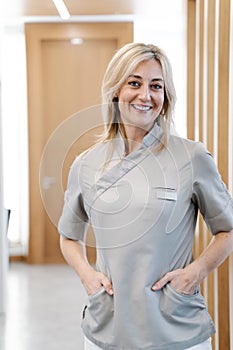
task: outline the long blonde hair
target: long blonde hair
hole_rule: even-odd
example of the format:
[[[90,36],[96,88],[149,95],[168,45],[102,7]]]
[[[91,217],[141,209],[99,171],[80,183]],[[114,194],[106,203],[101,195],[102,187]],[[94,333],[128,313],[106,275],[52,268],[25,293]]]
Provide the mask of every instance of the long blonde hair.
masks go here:
[[[165,85],[164,100],[164,104],[161,113],[157,119],[157,122],[163,130],[163,135],[161,141],[161,148],[166,146],[170,128],[173,118],[174,108],[176,100],[176,95],[173,81],[171,65],[165,53],[158,47],[151,44],[137,43],[128,43],[117,51],[109,63],[104,76],[102,84],[102,92],[103,114],[105,129],[102,139],[104,141],[110,140],[116,137],[117,133],[120,132],[124,138],[125,137],[125,133],[123,125],[120,121],[120,113],[116,96],[122,85],[139,63],[146,60],[154,59],[160,63],[162,70],[163,77]]]

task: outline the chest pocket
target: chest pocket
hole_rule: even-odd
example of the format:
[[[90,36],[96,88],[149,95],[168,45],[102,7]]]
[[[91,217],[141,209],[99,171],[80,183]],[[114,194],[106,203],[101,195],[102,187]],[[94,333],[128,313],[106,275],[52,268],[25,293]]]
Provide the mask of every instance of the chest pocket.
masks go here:
[[[176,221],[177,221],[176,215],[178,207],[180,204],[180,198],[178,189],[174,185],[166,186],[152,186],[151,197],[154,208],[154,213],[159,212],[159,216],[160,220],[161,228],[164,233],[169,234],[173,231],[175,226],[177,225]]]

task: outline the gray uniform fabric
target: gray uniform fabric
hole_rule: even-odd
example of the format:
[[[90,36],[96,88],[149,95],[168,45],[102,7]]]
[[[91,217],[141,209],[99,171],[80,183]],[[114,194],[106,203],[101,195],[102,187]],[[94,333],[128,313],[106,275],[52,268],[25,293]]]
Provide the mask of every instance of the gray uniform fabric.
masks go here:
[[[156,124],[145,137],[139,149],[124,157],[124,141],[119,137],[111,141],[99,144],[76,159],[71,168],[65,198],[65,203],[58,227],[59,233],[71,239],[84,241],[88,223],[92,224],[96,239],[97,253],[96,268],[108,276],[112,282],[115,296],[109,296],[103,288],[89,299],[82,323],[85,336],[97,345],[104,349],[134,350],[138,349],[163,350],[181,350],[203,342],[215,331],[213,323],[207,311],[204,300],[198,288],[195,294],[190,296],[179,294],[168,283],[161,291],[153,292],[150,286],[167,272],[179,268],[183,268],[193,260],[192,251],[197,214],[199,209],[212,234],[216,234],[221,231],[230,231],[233,227],[233,201],[221,179],[212,157],[201,143],[184,139],[170,134],[168,146],[160,152],[155,149],[161,137],[161,128]],[[110,152],[112,161],[105,164]]]

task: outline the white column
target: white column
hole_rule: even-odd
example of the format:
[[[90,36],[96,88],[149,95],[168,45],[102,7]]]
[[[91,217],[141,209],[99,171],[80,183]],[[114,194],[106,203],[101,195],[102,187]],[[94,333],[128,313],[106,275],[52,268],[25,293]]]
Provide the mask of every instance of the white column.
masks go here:
[[[5,313],[6,311],[6,300],[7,282],[8,260],[8,249],[7,245],[6,226],[6,215],[4,211],[3,200],[3,187],[2,164],[2,145],[1,141],[0,142],[0,313]],[[0,135],[2,135],[1,120],[1,79],[0,82]],[[1,136],[0,139],[2,141],[2,137]]]

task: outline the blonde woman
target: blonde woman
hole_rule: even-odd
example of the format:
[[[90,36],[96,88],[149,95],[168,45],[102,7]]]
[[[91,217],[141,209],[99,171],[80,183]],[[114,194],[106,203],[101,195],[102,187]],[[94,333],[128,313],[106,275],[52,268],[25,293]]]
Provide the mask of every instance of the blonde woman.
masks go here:
[[[61,235],[61,249],[65,258],[78,274],[88,295],[88,305],[84,308],[82,326],[85,337],[85,349],[148,350],[177,350],[190,349],[203,350],[211,349],[211,335],[215,330],[198,285],[230,255],[233,249],[233,201],[221,179],[212,157],[201,143],[183,139],[170,133],[176,97],[169,60],[161,49],[153,45],[131,43],[121,48],[110,61],[103,80],[103,116],[106,129],[101,141],[76,159],[71,168],[65,198],[65,202],[58,229]],[[192,252],[195,227],[199,209],[214,237],[204,252],[194,260]],[[96,237],[97,261],[94,267],[87,262],[83,248],[87,227],[91,222]]]

